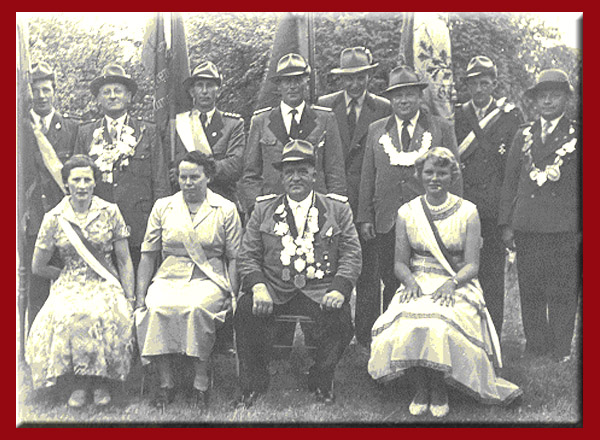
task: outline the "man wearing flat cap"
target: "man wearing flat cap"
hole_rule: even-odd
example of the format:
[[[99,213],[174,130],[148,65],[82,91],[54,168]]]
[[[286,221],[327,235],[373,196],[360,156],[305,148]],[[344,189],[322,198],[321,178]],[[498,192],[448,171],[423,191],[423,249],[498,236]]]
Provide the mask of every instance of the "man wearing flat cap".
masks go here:
[[[468,102],[455,106],[455,129],[463,171],[464,197],[477,205],[481,223],[481,235],[483,240],[478,277],[482,285],[486,304],[499,336],[503,324],[505,248],[498,225],[498,210],[507,154],[518,127],[523,121],[522,112],[505,98],[495,99],[492,95],[497,85],[497,69],[492,60],[485,56],[475,56],[469,61],[464,81],[471,98]]]
[[[374,122],[369,126],[363,162],[359,196],[359,203],[357,223],[361,223],[361,235],[364,240],[374,240],[379,254],[380,277],[384,284],[383,300],[378,292],[365,304],[371,308],[364,310],[364,321],[372,325],[391,300],[399,284],[394,272],[395,236],[395,223],[397,212],[401,205],[424,193],[424,188],[415,174],[414,161],[432,147],[446,147],[458,157],[457,145],[453,127],[442,118],[431,115],[422,107],[423,89],[428,86],[413,69],[406,66],[398,66],[391,71],[389,77],[389,86],[383,94],[390,99],[394,114]],[[462,195],[462,180],[458,179],[450,191],[455,194]]]
[[[335,116],[330,109],[318,106],[309,105],[305,100],[306,87],[310,73],[310,67],[302,56],[294,53],[290,53],[280,57],[275,74],[269,79],[276,82],[281,98],[280,106],[257,110],[252,117],[248,140],[244,154],[243,174],[240,187],[243,191],[243,206],[247,215],[252,211],[257,196],[274,193],[279,194],[283,192],[283,188],[278,171],[273,167],[272,163],[280,160],[283,148],[290,140],[300,139],[309,141],[316,148],[316,180],[315,187],[318,191],[346,196],[346,186],[342,145]]]
[[[22,222],[26,236],[26,254],[28,282],[28,322],[30,327],[34,319],[48,297],[50,285],[50,280],[32,274],[30,266],[36,239],[44,214],[56,206],[66,193],[61,175],[62,164],[72,155],[77,132],[78,122],[57,111],[54,107],[54,101],[56,90],[55,74],[50,66],[44,62],[33,63],[30,75],[30,82],[33,98],[24,135],[26,139],[22,146],[26,149],[24,155],[25,207],[25,217]],[[60,266],[56,255],[56,264]]]
[[[267,391],[269,383],[268,363],[270,350],[276,332],[274,316],[298,314],[310,316],[316,323],[306,329],[307,337],[316,344],[315,363],[309,370],[308,385],[310,390],[315,392],[318,401],[326,404],[334,401],[333,386],[334,370],[353,334],[349,299],[361,268],[361,250],[350,207],[336,195],[323,195],[314,189],[317,176],[315,147],[306,140],[292,140],[284,146],[280,159],[271,164],[280,173],[284,194],[259,197],[247,225],[237,260],[244,292],[239,299],[234,319],[240,365],[240,384],[243,392],[238,405],[250,407],[258,397]]]
[[[245,144],[244,125],[242,117],[238,114],[221,111],[216,108],[216,101],[219,94],[222,78],[216,65],[209,61],[204,61],[194,68],[190,77],[184,81],[183,86],[193,99],[193,110],[176,115],[176,130],[177,134],[175,152],[175,163],[189,151],[197,150],[214,158],[216,165],[216,174],[208,185],[210,189],[237,204],[236,183],[240,179],[242,171],[243,153]],[[173,182],[174,168],[171,169],[171,178]]]
[[[130,230],[129,244],[133,263],[136,269],[139,262],[141,245],[152,206],[157,199],[171,194],[167,163],[160,138],[155,125],[132,117],[128,112],[128,108],[137,90],[137,84],[124,70],[120,65],[110,64],[103,69],[102,74],[91,82],[90,88],[98,103],[104,116],[81,126],[77,138],[75,152],[89,155],[98,166],[102,174],[101,182],[97,182],[95,194],[107,201],[117,204]]]
[[[340,67],[332,69],[331,73],[339,77],[343,89],[318,98],[318,104],[332,109],[335,114],[343,146],[348,197],[355,219],[357,215],[359,191],[362,165],[366,142],[368,128],[371,123],[392,114],[391,104],[387,99],[368,92],[367,88],[378,63],[373,63],[372,53],[364,47],[345,48],[340,54]],[[365,347],[369,347],[372,322],[363,320],[363,309],[370,306],[368,302],[379,293],[380,287],[377,259],[377,252],[373,241],[366,241],[361,238],[361,245],[363,256],[363,268],[357,283],[355,322],[357,340]]]
[[[580,156],[582,147],[580,125],[564,114],[573,91],[566,73],[557,69],[549,69],[541,72],[535,85],[524,93],[534,101],[540,116],[532,122],[522,125],[517,132],[508,155],[500,203],[499,225],[503,228],[503,239],[506,246],[517,250],[517,266],[523,325],[526,339],[526,352],[535,355],[549,355],[561,362],[569,361],[581,278],[579,269],[581,237],[581,195]]]

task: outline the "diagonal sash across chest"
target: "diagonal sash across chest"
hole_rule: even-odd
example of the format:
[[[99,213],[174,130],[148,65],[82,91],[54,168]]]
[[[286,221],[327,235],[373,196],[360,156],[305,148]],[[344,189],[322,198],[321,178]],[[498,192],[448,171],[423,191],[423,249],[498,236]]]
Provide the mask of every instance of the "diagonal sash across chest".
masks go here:
[[[176,130],[184,146],[188,152],[196,150],[211,157],[213,153],[199,117],[192,111],[188,112],[182,113],[176,115]]]
[[[65,195],[67,193],[63,183],[61,172],[63,166],[61,161],[58,157],[54,148],[41,129],[41,124],[37,124],[31,121],[31,126],[44,164],[53,179]]]
[[[484,135],[486,130],[487,132],[499,118],[501,114],[504,101],[500,100],[498,102],[498,106],[478,122],[472,121],[473,124],[478,124],[473,129],[463,140],[459,146],[459,156],[462,157],[471,149],[475,147],[476,143],[474,142],[476,139],[480,140]]]

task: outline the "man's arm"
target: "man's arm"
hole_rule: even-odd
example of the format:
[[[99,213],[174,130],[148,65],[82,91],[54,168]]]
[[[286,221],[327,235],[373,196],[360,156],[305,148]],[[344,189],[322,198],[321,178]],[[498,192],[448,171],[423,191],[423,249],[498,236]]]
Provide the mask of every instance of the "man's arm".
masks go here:
[[[454,129],[451,124],[444,120],[442,120],[441,128],[442,140],[442,146],[449,149],[454,155],[459,163],[460,165],[460,158],[458,150],[458,146]],[[463,180],[461,174],[460,178],[453,182],[450,192],[456,195],[461,196],[463,195]]]
[[[245,138],[243,128],[243,120],[240,118],[233,122],[234,126],[231,132],[227,143],[225,156],[223,159],[216,161],[216,169],[215,182],[232,183],[236,183],[240,178],[242,173]]]
[[[499,209],[498,224],[502,230],[502,239],[505,245],[510,248],[514,248],[513,237],[513,233],[511,227],[514,204],[518,189],[521,165],[522,134],[518,131],[509,150],[506,165],[500,198]]]
[[[336,290],[342,293],[347,300],[349,299],[353,288],[355,285],[362,268],[362,255],[361,248],[357,232],[355,227],[351,210],[349,204],[337,203],[336,221],[341,230],[338,246],[338,265],[337,270],[328,291]]]
[[[247,143],[243,155],[243,167],[241,191],[241,198],[244,210],[247,214],[252,211],[256,198],[260,193],[263,182],[262,171],[263,173],[263,165],[262,156],[259,143],[260,135],[260,122],[255,115],[251,121],[250,130]]]
[[[376,176],[374,152],[375,132],[372,126],[369,128],[363,160],[359,193],[359,199],[357,219],[357,223],[369,223],[374,224],[375,220],[373,199],[375,194],[375,180]]]
[[[326,134],[323,163],[325,179],[325,183],[327,192],[342,195],[347,195],[347,190],[345,174],[345,165],[342,147],[342,143],[335,115],[331,112],[327,112]]]

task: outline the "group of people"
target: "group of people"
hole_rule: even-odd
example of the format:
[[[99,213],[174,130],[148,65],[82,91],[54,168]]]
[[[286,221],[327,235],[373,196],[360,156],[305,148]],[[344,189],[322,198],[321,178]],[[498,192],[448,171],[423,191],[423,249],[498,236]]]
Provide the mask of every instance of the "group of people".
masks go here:
[[[282,333],[276,318],[282,315],[305,315],[314,323],[304,328],[306,340],[316,347],[307,381],[318,402],[333,403],[335,368],[353,337],[369,354],[368,373],[382,383],[407,374],[416,390],[408,412],[443,417],[449,412],[448,384],[484,403],[508,404],[522,394],[519,387],[496,375],[502,364],[499,339],[503,318],[505,248],[516,249],[526,349],[536,355],[550,352],[559,361],[568,361],[578,300],[578,255],[580,244],[578,157],[581,146],[579,125],[564,115],[572,89],[564,71],[546,69],[527,93],[537,105],[541,117],[526,125],[517,106],[492,96],[498,82],[496,65],[486,55],[471,59],[464,80],[472,99],[456,108],[455,126],[426,109],[422,92],[429,84],[407,65],[393,68],[382,98],[367,90],[376,65],[368,48],[355,47],[342,50],[339,67],[333,70],[344,88],[311,104],[305,99],[311,66],[296,52],[282,56],[272,77],[281,96],[280,105],[255,111],[246,139],[242,117],[215,108],[223,78],[216,65],[207,60],[196,66],[183,85],[194,101],[192,110],[176,115],[176,145],[164,146],[154,124],[133,118],[127,111],[138,86],[120,65],[110,64],[89,84],[104,117],[81,125],[54,110],[55,76],[44,61],[35,65],[30,76],[34,102],[27,121],[27,212],[23,221],[31,264],[28,290],[29,320],[26,355],[35,389],[60,384],[69,388],[68,406],[108,405],[112,381],[126,381],[136,344],[143,364],[153,364],[158,372],[151,403],[164,409],[175,397],[175,368],[183,353],[194,373],[193,383],[188,387],[193,404],[202,410],[209,405],[209,361],[218,330],[232,312],[239,366],[239,407],[248,408],[268,390],[273,343],[290,337],[290,329]],[[353,319],[349,302],[354,291],[357,299]]]

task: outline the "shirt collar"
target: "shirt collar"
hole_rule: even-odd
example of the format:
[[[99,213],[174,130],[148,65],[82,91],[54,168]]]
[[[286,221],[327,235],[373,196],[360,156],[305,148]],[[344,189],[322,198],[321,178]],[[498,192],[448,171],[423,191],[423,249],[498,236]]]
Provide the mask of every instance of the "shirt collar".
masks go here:
[[[564,113],[563,112],[560,116],[550,121],[547,121],[545,118],[541,117],[540,116],[541,122],[541,124],[542,128],[543,128],[546,122],[550,122],[550,128],[549,132],[552,132],[556,127],[560,120],[564,115]]]
[[[113,121],[117,121],[117,127],[122,127],[120,126],[124,125],[127,115],[127,113],[116,119],[111,118],[110,116],[106,115],[105,116],[108,126],[110,126],[112,122]]]
[[[359,98],[356,98],[357,105],[357,109],[358,109],[362,108],[362,106],[366,97],[366,89]],[[352,99],[348,94],[346,90],[344,90],[344,96],[345,100],[346,108],[348,108]]]
[[[211,122],[216,110],[216,107],[213,107],[210,111],[206,112],[205,111],[206,117],[206,125],[209,125]],[[199,113],[197,114],[199,115],[203,112],[201,112],[197,109],[192,110]]]
[[[476,105],[475,104],[473,100],[471,100],[471,104],[476,112],[483,112],[483,114],[487,113],[487,111],[491,105],[493,101],[493,97],[490,96],[490,99],[487,105],[482,108],[481,108]]]
[[[40,124],[42,123],[44,124],[46,129],[49,129],[49,126],[54,116],[55,112],[56,111],[52,108],[49,114],[45,116],[41,116],[36,113],[33,109],[29,110],[36,124]]]
[[[312,203],[313,195],[314,191],[311,191],[307,197],[301,201],[296,201],[292,199],[287,195],[286,196],[289,205],[293,212],[298,205],[302,208],[304,212],[307,212],[310,207]]]
[[[295,108],[298,112],[298,119],[296,120],[300,120],[301,118],[306,104],[304,100],[302,103],[296,107],[292,107],[287,104],[283,101],[281,101],[280,105],[282,113],[285,119],[286,117],[291,119],[290,111]]]
[[[420,110],[418,110],[415,114],[409,121],[410,121],[409,130],[414,130],[415,126],[416,128],[417,121],[420,115]],[[396,115],[395,116],[398,127],[400,130],[403,124],[403,120],[401,119]]]

